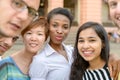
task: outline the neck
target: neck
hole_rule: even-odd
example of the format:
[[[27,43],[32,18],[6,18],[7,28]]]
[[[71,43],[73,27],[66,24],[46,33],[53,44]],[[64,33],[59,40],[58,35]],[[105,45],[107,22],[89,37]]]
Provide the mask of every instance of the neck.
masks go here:
[[[50,46],[55,50],[58,52],[62,50],[64,50],[64,48],[62,44],[55,44],[51,42],[49,42]]]
[[[94,60],[89,62],[90,65],[88,69],[93,70],[103,68],[106,63],[105,62],[105,61],[100,58],[101,59]]]
[[[18,59],[21,60],[22,60],[27,63],[27,62],[30,63],[31,63],[32,59],[34,55],[26,50],[24,49],[23,49],[18,52],[12,55],[12,57],[18,60]]]
[[[32,60],[34,55],[31,53],[30,53],[24,49],[16,53],[14,53],[11,57],[13,58],[17,65],[24,74],[28,74],[30,63],[31,65]]]

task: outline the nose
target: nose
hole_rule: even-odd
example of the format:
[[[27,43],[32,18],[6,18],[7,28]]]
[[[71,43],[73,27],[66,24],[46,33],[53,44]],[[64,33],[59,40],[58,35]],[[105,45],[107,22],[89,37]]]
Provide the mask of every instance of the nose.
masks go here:
[[[82,47],[86,49],[90,47],[89,43],[88,42],[84,42],[82,46]]]
[[[36,34],[32,34],[30,38],[31,41],[36,41],[37,39],[37,35]]]
[[[61,34],[63,31],[61,27],[57,28],[57,33]]]
[[[116,13],[119,13],[120,15],[120,4],[119,2],[116,9]]]

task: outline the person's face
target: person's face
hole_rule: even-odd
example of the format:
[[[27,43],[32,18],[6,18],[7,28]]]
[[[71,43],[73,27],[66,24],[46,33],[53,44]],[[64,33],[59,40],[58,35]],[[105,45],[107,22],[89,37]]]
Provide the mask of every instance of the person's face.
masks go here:
[[[110,16],[113,21],[117,26],[118,27],[120,28],[120,0],[108,0],[109,12]]]
[[[9,36],[7,37],[18,35],[16,34],[20,34],[21,31],[30,24],[30,22],[34,21],[33,20],[33,12],[36,12],[38,10],[39,6],[40,0],[0,0],[0,36]]]
[[[45,40],[46,36],[45,35],[45,27],[41,27],[39,26],[35,28],[33,28],[25,33],[23,36],[23,41],[25,45],[26,50],[29,52],[35,54],[33,53],[37,53],[37,51],[43,47]]]
[[[0,38],[0,56],[2,56],[6,51],[10,49],[18,38],[18,36],[14,36],[16,37],[6,37],[8,38],[4,37]]]
[[[101,59],[100,56],[102,47],[102,43],[101,40],[94,30],[92,28],[88,28],[82,31],[81,32],[79,35],[77,47],[78,47],[79,54],[83,57],[83,59],[89,62],[94,61]]]
[[[50,20],[49,28],[50,42],[54,43],[55,44],[60,44],[64,41],[68,34],[70,30],[70,21],[67,17],[63,15],[58,14],[53,16],[52,17]]]

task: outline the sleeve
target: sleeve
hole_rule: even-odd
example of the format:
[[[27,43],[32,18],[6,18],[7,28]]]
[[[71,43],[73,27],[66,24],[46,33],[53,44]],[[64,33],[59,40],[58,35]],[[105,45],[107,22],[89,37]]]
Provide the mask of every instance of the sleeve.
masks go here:
[[[4,64],[0,64],[0,80],[7,80],[8,76],[8,68],[7,63],[2,63]]]
[[[46,80],[46,79],[48,72],[48,68],[46,64],[43,63],[45,62],[42,62],[34,58],[33,57],[33,62],[31,63],[29,73],[31,80]]]

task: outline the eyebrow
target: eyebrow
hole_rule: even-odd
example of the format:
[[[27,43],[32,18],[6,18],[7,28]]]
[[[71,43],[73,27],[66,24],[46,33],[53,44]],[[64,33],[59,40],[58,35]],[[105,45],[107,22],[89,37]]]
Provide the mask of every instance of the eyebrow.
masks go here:
[[[37,10],[31,6],[29,6],[24,0],[20,0],[26,5],[27,5],[28,8],[31,8],[35,10],[35,11],[39,11]]]
[[[83,39],[83,37],[79,37],[78,39]],[[95,37],[87,37],[90,38],[97,38]]]

